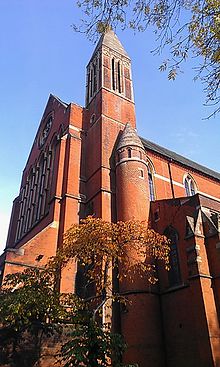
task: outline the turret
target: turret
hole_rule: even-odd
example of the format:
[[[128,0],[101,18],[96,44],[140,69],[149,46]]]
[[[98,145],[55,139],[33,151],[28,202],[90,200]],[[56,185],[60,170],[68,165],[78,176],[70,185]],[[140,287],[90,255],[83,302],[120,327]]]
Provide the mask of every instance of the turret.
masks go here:
[[[159,305],[159,300],[158,295],[154,292],[146,279],[142,279],[136,274],[135,276],[119,277],[119,282],[116,286],[118,292],[125,295],[129,302],[127,304],[125,309],[121,309],[120,318],[121,331],[125,338],[128,347],[124,357],[124,364],[138,363],[139,366],[145,366],[164,367],[161,354],[162,337],[160,327],[160,320],[158,319]],[[130,123],[127,123],[122,133],[116,149],[116,194],[117,220],[127,221],[128,220],[135,220],[146,221],[146,227],[148,224],[150,200],[149,196],[148,173],[148,162],[143,145],[135,129],[131,127]],[[125,256],[129,259],[129,266],[135,265],[137,254],[132,247],[129,247]],[[127,274],[128,272],[122,258],[122,263],[119,267],[119,274]],[[148,257],[147,261],[154,261]]]
[[[148,174],[148,168],[147,159],[144,147],[135,129],[131,127],[130,123],[127,123],[124,129],[116,149],[116,184],[117,220],[121,220],[125,221],[130,219],[143,220],[148,221],[150,200],[149,199]]]

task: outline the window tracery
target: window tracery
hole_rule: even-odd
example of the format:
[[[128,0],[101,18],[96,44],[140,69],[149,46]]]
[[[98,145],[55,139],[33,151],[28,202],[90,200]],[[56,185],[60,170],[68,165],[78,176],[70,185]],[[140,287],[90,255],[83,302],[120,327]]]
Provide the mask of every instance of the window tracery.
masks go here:
[[[99,85],[101,77],[100,73],[101,67],[101,61],[100,56],[98,53],[93,59],[89,65],[87,71],[87,92],[86,103],[89,103],[99,89]]]
[[[51,195],[51,182],[54,162],[54,158],[56,147],[55,142],[52,146],[52,148],[41,154],[39,161],[32,167],[28,176],[25,184],[22,188],[20,194],[20,207],[18,221],[17,223],[16,240],[18,240],[22,237],[39,221],[47,214],[49,208],[49,204]]]
[[[190,175],[187,175],[184,180],[184,184],[186,195],[187,196],[191,196],[195,195],[196,191],[196,187],[195,183],[193,179]]]

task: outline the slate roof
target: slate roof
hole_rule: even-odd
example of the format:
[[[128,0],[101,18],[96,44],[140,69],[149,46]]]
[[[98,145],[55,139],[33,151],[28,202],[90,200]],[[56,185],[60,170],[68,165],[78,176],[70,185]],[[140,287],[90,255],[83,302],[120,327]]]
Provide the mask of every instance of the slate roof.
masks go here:
[[[91,60],[99,48],[101,48],[102,45],[106,46],[124,56],[129,59],[130,59],[128,55],[123,46],[116,35],[113,30],[109,29],[101,36],[98,42],[91,58]]]
[[[144,149],[143,143],[137,134],[136,130],[133,128],[132,127],[129,122],[128,122],[125,127],[120,138],[119,142],[117,146],[117,150],[122,148],[126,146],[137,146],[143,149]]]
[[[140,137],[145,149],[150,150],[174,161],[188,167],[193,169],[202,173],[218,180],[220,180],[220,173],[219,173],[208,168],[195,162],[176,153],[158,145],[152,142],[141,137]]]

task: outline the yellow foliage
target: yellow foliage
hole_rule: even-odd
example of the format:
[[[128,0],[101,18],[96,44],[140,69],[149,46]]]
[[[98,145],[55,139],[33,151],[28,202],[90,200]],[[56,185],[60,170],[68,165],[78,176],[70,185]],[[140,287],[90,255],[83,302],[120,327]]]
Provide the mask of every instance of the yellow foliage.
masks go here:
[[[169,246],[167,238],[148,228],[146,222],[132,221],[112,223],[90,216],[85,219],[81,220],[80,224],[74,224],[65,234],[62,248],[50,265],[62,267],[73,259],[77,260],[79,264],[85,267],[87,279],[95,283],[96,292],[100,293],[105,289],[112,289],[112,278],[110,268],[117,271],[119,280],[128,277],[132,281],[137,277],[142,277],[148,282],[152,283],[156,282],[155,266],[152,260],[161,260],[167,270],[169,266]]]

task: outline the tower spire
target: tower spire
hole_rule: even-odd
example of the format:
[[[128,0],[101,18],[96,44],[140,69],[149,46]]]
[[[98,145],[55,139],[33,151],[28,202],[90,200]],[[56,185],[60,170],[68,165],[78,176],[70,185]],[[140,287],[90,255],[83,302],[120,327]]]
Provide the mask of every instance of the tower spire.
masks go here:
[[[131,60],[122,44],[113,30],[109,28],[104,32],[100,38],[89,62],[87,68],[86,104],[88,106],[102,87],[106,89],[133,102],[133,90],[131,76]]]
[[[102,47],[106,47],[129,59],[130,61],[130,58],[127,53],[117,36],[113,30],[110,27],[106,29],[106,30],[101,36],[98,42],[91,58],[92,59],[96,52]]]

